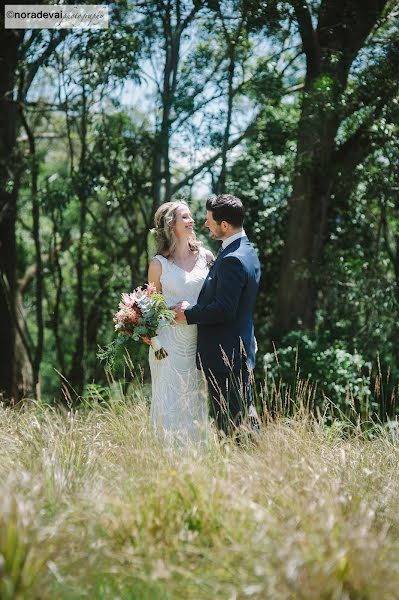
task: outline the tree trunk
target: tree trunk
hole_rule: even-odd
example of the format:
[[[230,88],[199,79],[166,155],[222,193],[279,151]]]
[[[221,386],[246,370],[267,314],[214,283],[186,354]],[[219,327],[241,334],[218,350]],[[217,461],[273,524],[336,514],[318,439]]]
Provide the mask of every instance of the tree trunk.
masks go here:
[[[169,2],[160,5],[160,15],[163,28],[165,59],[161,96],[162,110],[161,124],[154,143],[154,153],[152,178],[153,192],[153,213],[162,202],[170,201],[174,192],[171,175],[170,166],[171,113],[174,103],[177,88],[180,53],[181,38],[184,31],[191,23],[195,15],[201,8],[200,3],[194,3],[191,11],[183,20],[180,0]],[[162,182],[164,182],[164,189],[162,195]]]
[[[222,165],[217,187],[217,194],[224,194],[226,190],[227,158],[228,152],[233,106],[233,100],[234,96],[233,87],[235,67],[235,55],[234,44],[232,44],[230,39],[228,39],[229,47],[228,87],[227,102],[227,113],[226,124],[224,132],[222,148]]]
[[[76,269],[77,282],[76,293],[76,313],[78,328],[78,333],[75,344],[75,348],[70,375],[70,382],[80,395],[84,390],[85,380],[86,332],[85,295],[85,271],[84,248],[84,238],[86,230],[87,202],[86,160],[87,148],[87,98],[86,91],[83,87],[82,98],[82,106],[80,136],[81,144],[81,148],[77,188],[77,193],[79,200],[80,209],[79,224],[79,238]]]
[[[54,306],[51,321],[54,337],[57,357],[57,361],[62,373],[65,373],[65,359],[60,328],[61,314],[61,304],[63,291],[64,279],[62,268],[59,258],[58,241],[58,231],[57,218],[54,209],[51,214],[53,225],[54,264],[54,284],[56,292]]]
[[[17,398],[17,388],[15,364],[16,321],[15,307],[17,282],[16,273],[16,238],[15,234],[16,212],[16,204],[19,178],[12,170],[12,157],[15,147],[18,122],[17,106],[14,100],[14,90],[16,69],[19,57],[19,48],[25,32],[10,30],[1,30],[0,35],[0,278],[0,334],[2,358],[0,362],[0,394],[9,401]]]
[[[326,234],[331,194],[334,181],[334,167],[332,159],[335,148],[335,137],[343,116],[340,109],[340,100],[346,87],[349,69],[385,6],[388,0],[349,0],[339,3],[334,0],[325,0],[321,3],[317,31],[313,27],[310,12],[305,0],[292,0],[307,62],[304,95],[298,133],[296,168],[289,208],[286,242],[283,251],[273,327],[273,339],[278,340],[292,328],[313,329],[315,324],[316,303],[319,286],[318,278],[324,246],[327,240]]]
[[[35,248],[35,302],[37,333],[37,338],[34,352],[32,368],[33,380],[32,391],[36,399],[40,400],[40,367],[43,355],[44,335],[43,304],[43,269],[40,230],[40,209],[38,195],[38,188],[39,166],[36,151],[36,145],[34,135],[29,125],[22,108],[20,114],[22,123],[28,137],[30,154],[31,182],[33,237]]]
[[[275,317],[275,331],[282,333],[296,328],[313,329],[315,322],[315,313],[318,284],[317,280],[322,252],[325,243],[328,213],[333,174],[331,167],[331,159],[334,148],[335,135],[338,128],[338,120],[334,118],[327,119],[323,112],[316,114],[314,101],[311,93],[305,99],[299,129],[299,136],[297,152],[297,172],[294,179],[292,196],[290,200],[290,208],[286,241],[283,254],[277,301],[278,308]]]
[[[44,50],[25,68],[19,89],[17,102],[15,96],[16,73],[18,63],[21,58],[21,49],[24,38],[24,30],[2,30],[0,32],[0,338],[2,357],[0,364],[0,395],[9,400],[19,398],[21,390],[24,390],[28,375],[23,370],[29,355],[29,349],[23,339],[24,332],[21,326],[21,314],[19,314],[19,301],[17,297],[16,248],[16,231],[17,201],[21,172],[20,161],[15,160],[16,137],[20,122],[18,110],[18,105],[24,102],[30,86],[41,66],[43,66],[62,40],[68,35],[68,31],[52,32]],[[32,4],[34,0],[27,0],[26,4]],[[17,336],[17,331],[21,337]]]

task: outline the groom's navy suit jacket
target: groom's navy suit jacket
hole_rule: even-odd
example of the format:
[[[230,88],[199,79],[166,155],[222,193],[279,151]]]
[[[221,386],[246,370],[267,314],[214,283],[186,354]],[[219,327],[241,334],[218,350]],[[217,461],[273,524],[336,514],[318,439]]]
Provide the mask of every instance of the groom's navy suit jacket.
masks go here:
[[[204,283],[195,306],[188,308],[185,312],[187,324],[198,324],[197,367],[215,373],[238,372],[245,363],[251,369],[255,364],[255,346],[253,320],[253,313],[260,276],[260,264],[255,250],[246,236],[235,240],[219,253]]]

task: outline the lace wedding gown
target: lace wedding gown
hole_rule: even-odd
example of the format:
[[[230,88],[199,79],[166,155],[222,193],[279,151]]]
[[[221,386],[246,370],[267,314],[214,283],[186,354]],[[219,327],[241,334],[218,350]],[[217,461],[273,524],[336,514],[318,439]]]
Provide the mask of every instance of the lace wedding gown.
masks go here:
[[[165,359],[157,360],[151,347],[149,351],[149,360],[152,382],[151,421],[157,433],[187,441],[197,442],[206,439],[208,425],[207,386],[202,373],[196,369],[197,326],[180,323],[161,327],[157,335],[162,346],[169,354]],[[209,270],[204,250],[200,249],[198,259],[192,271],[187,272],[161,255],[156,256],[162,267],[161,281],[162,291],[168,306],[172,306],[183,300],[187,300],[191,304],[195,304]]]

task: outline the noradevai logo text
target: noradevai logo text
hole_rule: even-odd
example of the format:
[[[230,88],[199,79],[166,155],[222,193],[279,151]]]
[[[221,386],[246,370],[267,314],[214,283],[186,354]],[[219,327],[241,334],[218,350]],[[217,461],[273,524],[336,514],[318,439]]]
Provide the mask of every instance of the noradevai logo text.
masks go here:
[[[5,9],[4,20],[6,29],[59,29],[72,28],[95,29],[104,29],[108,28],[109,22],[109,13],[108,6],[103,5],[5,5]]]

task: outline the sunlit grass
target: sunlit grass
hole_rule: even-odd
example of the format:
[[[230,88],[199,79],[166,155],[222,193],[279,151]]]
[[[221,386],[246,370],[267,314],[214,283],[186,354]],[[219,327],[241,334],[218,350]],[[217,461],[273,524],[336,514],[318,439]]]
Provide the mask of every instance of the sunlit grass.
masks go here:
[[[95,400],[77,411],[60,411],[29,402],[21,409],[0,408],[0,476],[1,498],[0,525],[0,599],[174,599],[247,598],[360,599],[398,598],[399,583],[399,487],[398,483],[399,445],[396,427],[381,431],[370,441],[354,426],[350,434],[338,424],[330,428],[308,416],[304,410],[289,418],[279,417],[265,425],[257,443],[245,447],[221,446],[212,438],[207,447],[170,447],[155,438],[148,423],[148,406],[136,391],[133,396],[109,395],[107,403]]]

